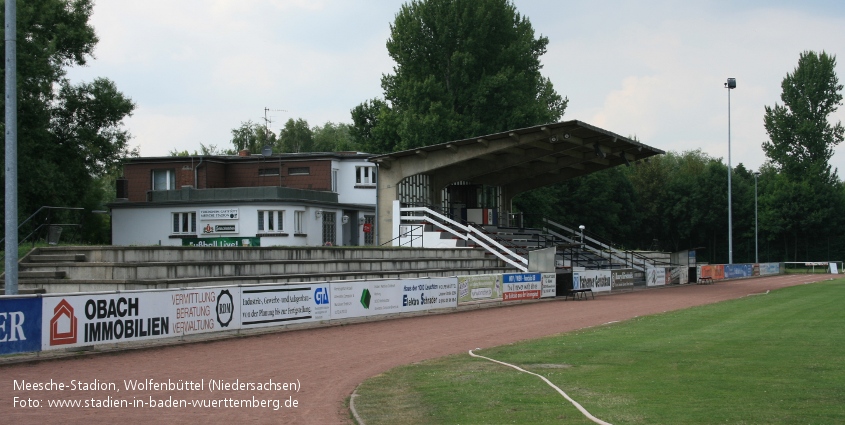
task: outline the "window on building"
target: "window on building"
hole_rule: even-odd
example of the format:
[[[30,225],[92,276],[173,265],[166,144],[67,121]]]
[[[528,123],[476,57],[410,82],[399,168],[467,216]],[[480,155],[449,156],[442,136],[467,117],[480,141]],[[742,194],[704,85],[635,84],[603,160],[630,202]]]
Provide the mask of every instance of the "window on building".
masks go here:
[[[196,212],[180,212],[171,214],[173,218],[172,233],[175,234],[196,234]]]
[[[310,167],[291,167],[289,168],[288,169],[288,175],[310,175]]]
[[[284,224],[285,210],[260,210],[258,213],[258,231],[263,233],[284,232]]]
[[[365,232],[365,237],[364,235],[365,243],[363,244],[370,246],[374,245],[375,240],[374,235],[375,237],[375,216],[371,215],[365,215],[365,225],[369,225],[369,232]]]
[[[175,169],[157,169],[152,171],[152,190],[176,190]]]
[[[304,220],[305,211],[295,211],[294,220],[294,233],[299,234],[305,234],[305,218]]]
[[[356,185],[376,185],[376,175],[374,166],[357,166],[356,169]]]
[[[332,192],[338,193],[338,170],[336,169],[332,169],[332,182],[331,180],[332,188]]]
[[[322,239],[323,245],[331,246],[336,245],[336,239],[335,237],[337,232],[336,221],[336,212],[331,212],[323,211],[322,216]]]
[[[258,175],[261,176],[279,176],[280,174],[280,169],[278,168],[260,168],[258,171]]]

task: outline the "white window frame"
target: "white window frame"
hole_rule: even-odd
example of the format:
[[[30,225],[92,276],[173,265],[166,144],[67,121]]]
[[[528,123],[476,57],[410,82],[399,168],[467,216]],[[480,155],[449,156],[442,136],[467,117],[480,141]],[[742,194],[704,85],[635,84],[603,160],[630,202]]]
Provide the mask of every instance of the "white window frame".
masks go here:
[[[151,173],[151,186],[152,190],[175,190],[176,188],[175,169],[153,169]],[[156,188],[156,175],[160,173],[164,173],[165,177],[165,188]]]
[[[284,233],[285,210],[258,210],[258,233]]]
[[[305,211],[298,210],[294,212],[294,234],[305,234]]]
[[[339,170],[337,169],[332,169],[332,174],[331,176],[332,180],[331,182],[332,192],[338,193],[338,174]]]
[[[356,166],[356,185],[365,186],[375,186],[377,182],[375,168],[376,170],[376,166]]]
[[[190,211],[188,212],[176,212],[172,213],[171,229],[171,233],[177,235],[188,235],[190,234],[197,235],[196,220],[196,211]]]

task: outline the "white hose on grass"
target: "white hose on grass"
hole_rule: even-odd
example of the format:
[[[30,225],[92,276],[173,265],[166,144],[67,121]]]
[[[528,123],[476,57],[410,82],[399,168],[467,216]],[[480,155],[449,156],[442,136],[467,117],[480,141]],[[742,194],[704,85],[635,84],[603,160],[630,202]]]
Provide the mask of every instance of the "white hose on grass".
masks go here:
[[[469,350],[469,356],[480,358],[513,368],[521,372],[537,376],[553,388],[567,400],[572,404],[583,414],[589,419],[594,422],[601,425],[613,425],[595,417],[591,414],[582,406],[577,402],[571,398],[562,390],[546,378],[543,376],[536,373],[525,370],[517,366],[500,361],[473,353],[473,350]]]

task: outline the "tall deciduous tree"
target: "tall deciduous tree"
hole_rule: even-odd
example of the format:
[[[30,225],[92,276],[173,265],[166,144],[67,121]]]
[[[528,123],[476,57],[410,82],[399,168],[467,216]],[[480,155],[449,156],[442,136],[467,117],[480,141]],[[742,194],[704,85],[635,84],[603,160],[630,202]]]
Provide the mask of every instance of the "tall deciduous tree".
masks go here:
[[[80,206],[100,209],[107,196],[97,178],[115,170],[123,157],[133,154],[127,146],[131,136],[122,124],[123,119],[131,114],[135,106],[131,100],[118,91],[113,82],[101,77],[87,83],[73,84],[66,78],[67,68],[84,65],[91,56],[98,39],[89,21],[93,6],[91,0],[32,0],[17,3],[18,157],[18,209],[24,217],[42,206]],[[0,19],[5,20],[5,7],[0,6]],[[6,71],[4,58],[3,77]]]
[[[770,140],[763,143],[765,153],[775,166],[789,177],[803,179],[810,172],[820,173],[832,183],[836,181],[836,172],[830,170],[829,161],[832,156],[835,146],[842,142],[845,131],[840,122],[832,125],[829,121],[830,115],[835,112],[842,103],[842,88],[835,72],[836,63],[835,56],[829,55],[822,51],[820,55],[811,50],[800,54],[798,65],[792,73],[786,75],[782,82],[782,105],[777,104],[773,107],[766,107],[764,121]]]
[[[371,139],[361,141],[362,145],[376,147],[378,151],[405,149],[555,121],[563,115],[567,100],[556,93],[549,79],[542,76],[540,58],[546,51],[548,38],[536,35],[528,19],[520,15],[510,0],[422,0],[403,5],[391,27],[391,35],[387,42],[388,53],[396,63],[393,73],[382,77],[385,101],[368,101],[352,111],[356,129],[355,136]]]
[[[312,128],[313,142],[313,151],[319,152],[355,151],[357,148],[351,137],[350,131],[351,125],[344,123],[336,123],[328,122],[321,126],[316,126]]]
[[[254,154],[261,153],[265,146],[269,146],[274,152],[278,152],[281,146],[276,134],[269,130],[264,126],[250,120],[242,123],[239,127],[231,130],[232,136],[231,142],[236,150],[240,151],[245,149]]]
[[[281,145],[284,152],[292,153],[311,152],[314,146],[313,133],[309,127],[307,121],[300,118],[295,121],[293,119],[289,119],[280,133]]]

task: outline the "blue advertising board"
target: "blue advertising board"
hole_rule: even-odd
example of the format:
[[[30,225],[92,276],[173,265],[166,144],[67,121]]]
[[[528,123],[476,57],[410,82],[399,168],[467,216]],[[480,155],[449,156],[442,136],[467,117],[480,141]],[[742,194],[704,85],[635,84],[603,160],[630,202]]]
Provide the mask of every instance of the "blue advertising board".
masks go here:
[[[30,298],[6,298],[0,299],[0,354],[5,354],[40,351],[41,345],[42,299],[37,297]]]
[[[730,264],[724,266],[724,273],[726,279],[732,279],[736,278],[751,277],[753,274],[753,264]]]

